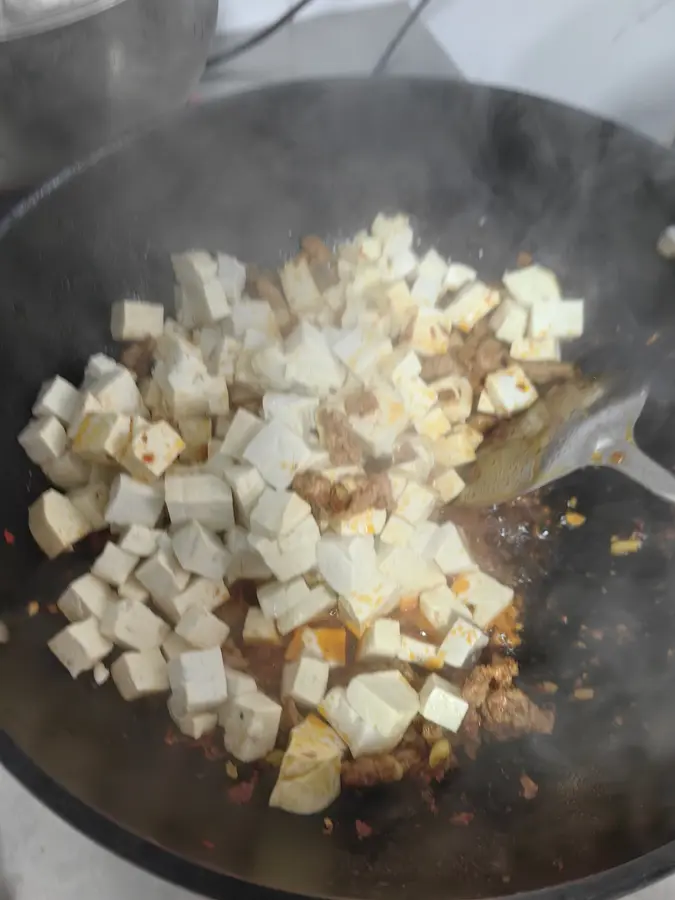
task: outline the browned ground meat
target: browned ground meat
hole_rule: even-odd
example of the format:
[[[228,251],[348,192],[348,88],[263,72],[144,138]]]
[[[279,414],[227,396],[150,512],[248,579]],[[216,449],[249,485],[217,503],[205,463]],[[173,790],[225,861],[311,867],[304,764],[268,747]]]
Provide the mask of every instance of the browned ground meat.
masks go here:
[[[444,354],[423,358],[421,361],[421,377],[425,382],[430,383],[449,376],[463,376],[466,372],[465,366],[460,363],[452,349]]]
[[[421,734],[426,743],[431,746],[444,737],[445,733],[442,727],[434,723],[428,721],[424,721],[421,727]]]
[[[322,439],[322,443],[328,452],[332,465],[336,466],[351,465],[358,465],[362,463],[364,454],[362,445],[350,426],[347,417],[341,411],[326,409],[320,409],[317,415],[317,425]]]
[[[331,483],[329,479],[319,473],[313,472],[304,472],[295,476],[292,486],[294,491],[312,506],[314,510],[330,515],[351,516],[370,508],[389,509],[393,508],[393,499],[389,477],[385,472],[366,475],[360,475],[350,478],[348,482]]]
[[[480,413],[476,413],[467,419],[467,424],[474,429],[482,434],[486,434],[496,427],[499,421],[498,417]]]
[[[478,666],[471,671],[464,684],[462,691],[463,698],[473,706],[479,707],[486,701],[491,690],[498,688],[507,688],[511,686],[519,671],[517,662],[512,658],[494,656],[490,664]]]
[[[474,361],[474,372],[475,376],[484,379],[486,375],[495,370],[503,367],[508,363],[509,359],[507,348],[503,343],[492,337],[488,337],[481,341],[476,350]]]
[[[520,366],[526,374],[535,385],[545,385],[557,381],[571,380],[576,376],[576,372],[574,365],[567,362],[545,361],[536,361],[532,362],[511,360],[512,363]]]
[[[334,261],[334,255],[327,245],[317,235],[307,235],[301,239],[301,248],[310,260],[327,263]]]
[[[259,273],[251,267],[247,270],[247,289],[252,296],[267,301],[275,314],[276,320],[282,335],[286,335],[293,327],[294,319],[286,301],[277,273],[269,274]]]
[[[360,391],[356,391],[346,397],[344,403],[347,416],[366,416],[378,410],[379,404],[376,395],[371,391],[365,389]]]
[[[361,757],[355,760],[345,760],[342,765],[342,782],[344,786],[355,787],[367,787],[379,784],[398,782],[411,770],[422,768],[426,762],[424,754],[414,747],[401,747],[396,749],[392,753]]]
[[[314,511],[331,511],[331,493],[333,485],[329,479],[318,472],[308,471],[296,474],[292,483],[292,489],[311,506]]]
[[[138,379],[148,378],[151,375],[156,344],[155,339],[150,337],[141,341],[137,341],[130,344],[123,351],[120,358],[122,364],[136,375]]]

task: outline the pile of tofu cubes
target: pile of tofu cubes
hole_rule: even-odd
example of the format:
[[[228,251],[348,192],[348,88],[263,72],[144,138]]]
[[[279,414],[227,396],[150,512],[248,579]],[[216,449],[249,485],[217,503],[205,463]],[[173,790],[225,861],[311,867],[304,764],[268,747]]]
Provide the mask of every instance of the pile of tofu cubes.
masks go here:
[[[507,417],[530,407],[538,393],[518,364],[490,373],[478,398],[467,379],[454,376],[429,384],[421,378],[423,358],[447,353],[453,328],[466,335],[487,315],[496,336],[509,344],[513,360],[559,360],[560,342],[582,334],[583,300],[563,300],[555,276],[538,265],[505,274],[503,291],[485,285],[470,267],[447,261],[434,250],[418,255],[408,218],[377,216],[371,228],[336,250],[338,281],[320,287],[304,254],[288,262],[280,272],[284,306],[245,295],[246,268],[235,258],[195,250],[175,256],[177,321],[166,320],[162,305],[129,299],[113,306],[112,335],[119,342],[154,340],[152,375],[142,378],[102,353],[90,358],[79,388],[57,376],[43,386],[18,442],[53,485],[29,509],[30,532],[52,560],[92,532],[110,529],[110,538],[88,573],[72,581],[57,603],[69,624],[50,641],[50,649],[74,678],[90,670],[99,685],[111,676],[124,700],[167,693],[169,714],[182,732],[196,738],[222,726],[226,750],[244,763],[264,759],[276,746],[283,698],[290,697],[308,716],[292,733],[270,803],[296,813],[316,813],[332,802],[340,790],[340,760],[393,750],[417,715],[456,733],[468,708],[459,691],[441,674],[444,667],[469,668],[486,643],[488,626],[513,600],[513,591],[477,569],[456,526],[434,522],[434,511],[460,494],[464,484],[456,468],[473,461],[482,436],[465,423],[474,410]],[[335,483],[362,472],[358,466],[336,467],[316,423],[322,409],[343,413],[366,458],[393,458],[405,442],[405,460],[387,470],[395,506],[342,517],[319,514],[291,488],[296,473],[314,471]],[[221,649],[230,638],[228,625],[215,613],[230,597],[228,587],[241,578],[256,581],[259,604],[246,615],[242,644],[287,644],[282,682],[275,698],[262,694],[251,675],[225,665]],[[358,638],[358,659],[381,661],[382,671],[356,675],[345,687],[328,688],[331,668],[347,665],[347,630]],[[425,640],[402,634],[396,614],[403,603],[418,605],[433,637]],[[361,415],[346,415],[345,397],[366,389],[377,407]],[[400,660],[430,672],[419,695],[394,665]],[[333,615],[332,628],[319,624]]]

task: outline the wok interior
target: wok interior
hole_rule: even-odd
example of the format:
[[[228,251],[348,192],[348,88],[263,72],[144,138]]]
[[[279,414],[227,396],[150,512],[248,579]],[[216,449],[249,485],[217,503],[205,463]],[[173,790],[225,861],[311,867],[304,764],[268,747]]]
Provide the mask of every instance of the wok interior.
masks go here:
[[[26,530],[26,507],[44,486],[15,442],[40,383],[57,371],[78,383],[87,356],[109,345],[109,307],[116,299],[133,294],[171,304],[170,252],[193,246],[227,251],[251,262],[274,263],[295,249],[299,236],[310,231],[331,238],[355,232],[380,210],[409,212],[423,237],[454,258],[475,264],[486,279],[499,277],[522,249],[560,274],[566,295],[587,298],[586,336],[572,347],[588,371],[653,372],[652,397],[637,433],[642,446],[666,466],[675,464],[673,409],[675,268],[656,257],[654,243],[675,207],[675,164],[666,154],[621,129],[543,102],[472,86],[419,81],[363,84],[355,82],[284,86],[197,109],[71,178],[25,208],[0,242],[1,526],[15,536],[14,543],[0,542],[1,612],[12,629],[12,642],[0,651],[0,724],[15,745],[67,791],[126,829],[200,865],[262,885],[307,894],[369,897],[407,895],[412,888],[440,898],[491,896],[544,887],[602,872],[675,840],[675,783],[669,776],[675,754],[675,720],[668,709],[675,686],[675,628],[672,585],[673,510],[613,472],[580,473],[552,492],[554,511],[572,494],[588,520],[581,530],[558,533],[526,596],[526,631],[520,659],[525,686],[548,680],[559,684],[555,735],[485,747],[437,792],[435,813],[414,785],[387,786],[364,795],[345,794],[333,813],[334,834],[325,837],[320,818],[298,819],[266,808],[263,790],[245,807],[228,803],[226,770],[186,745],[166,746],[163,703],[124,704],[112,686],[96,690],[86,677],[73,684],[43,645],[60,623],[47,613],[28,619],[27,602],[51,603],[87,561],[78,555],[49,564],[42,562]],[[610,535],[630,533],[638,525],[648,536],[641,552],[624,560],[609,556]],[[582,671],[596,696],[586,704],[569,699]],[[519,796],[523,772],[540,785],[535,802]],[[376,834],[359,842],[354,819],[368,821]],[[467,826],[456,813],[474,814]]]

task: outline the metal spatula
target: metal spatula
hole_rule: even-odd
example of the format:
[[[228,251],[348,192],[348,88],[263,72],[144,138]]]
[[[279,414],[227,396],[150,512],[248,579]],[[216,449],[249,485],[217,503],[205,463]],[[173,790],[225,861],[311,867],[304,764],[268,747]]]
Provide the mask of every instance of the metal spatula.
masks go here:
[[[467,476],[467,486],[454,503],[459,505],[480,506],[505,502],[542,487],[575,471],[590,466],[605,466],[621,472],[664,500],[675,502],[675,477],[640,450],[634,442],[634,429],[648,396],[648,387],[621,390],[594,382],[583,385],[570,383],[557,386],[520,418],[510,423],[497,443],[486,442]]]

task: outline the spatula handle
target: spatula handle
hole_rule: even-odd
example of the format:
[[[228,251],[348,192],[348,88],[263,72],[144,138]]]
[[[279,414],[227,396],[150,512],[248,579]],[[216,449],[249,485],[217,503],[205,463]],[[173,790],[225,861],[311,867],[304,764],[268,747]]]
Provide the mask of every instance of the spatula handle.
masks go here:
[[[652,493],[670,502],[675,502],[675,476],[666,469],[657,463],[632,442],[624,442],[620,445],[615,445],[612,452],[605,457],[602,464],[620,472],[640,484]]]

